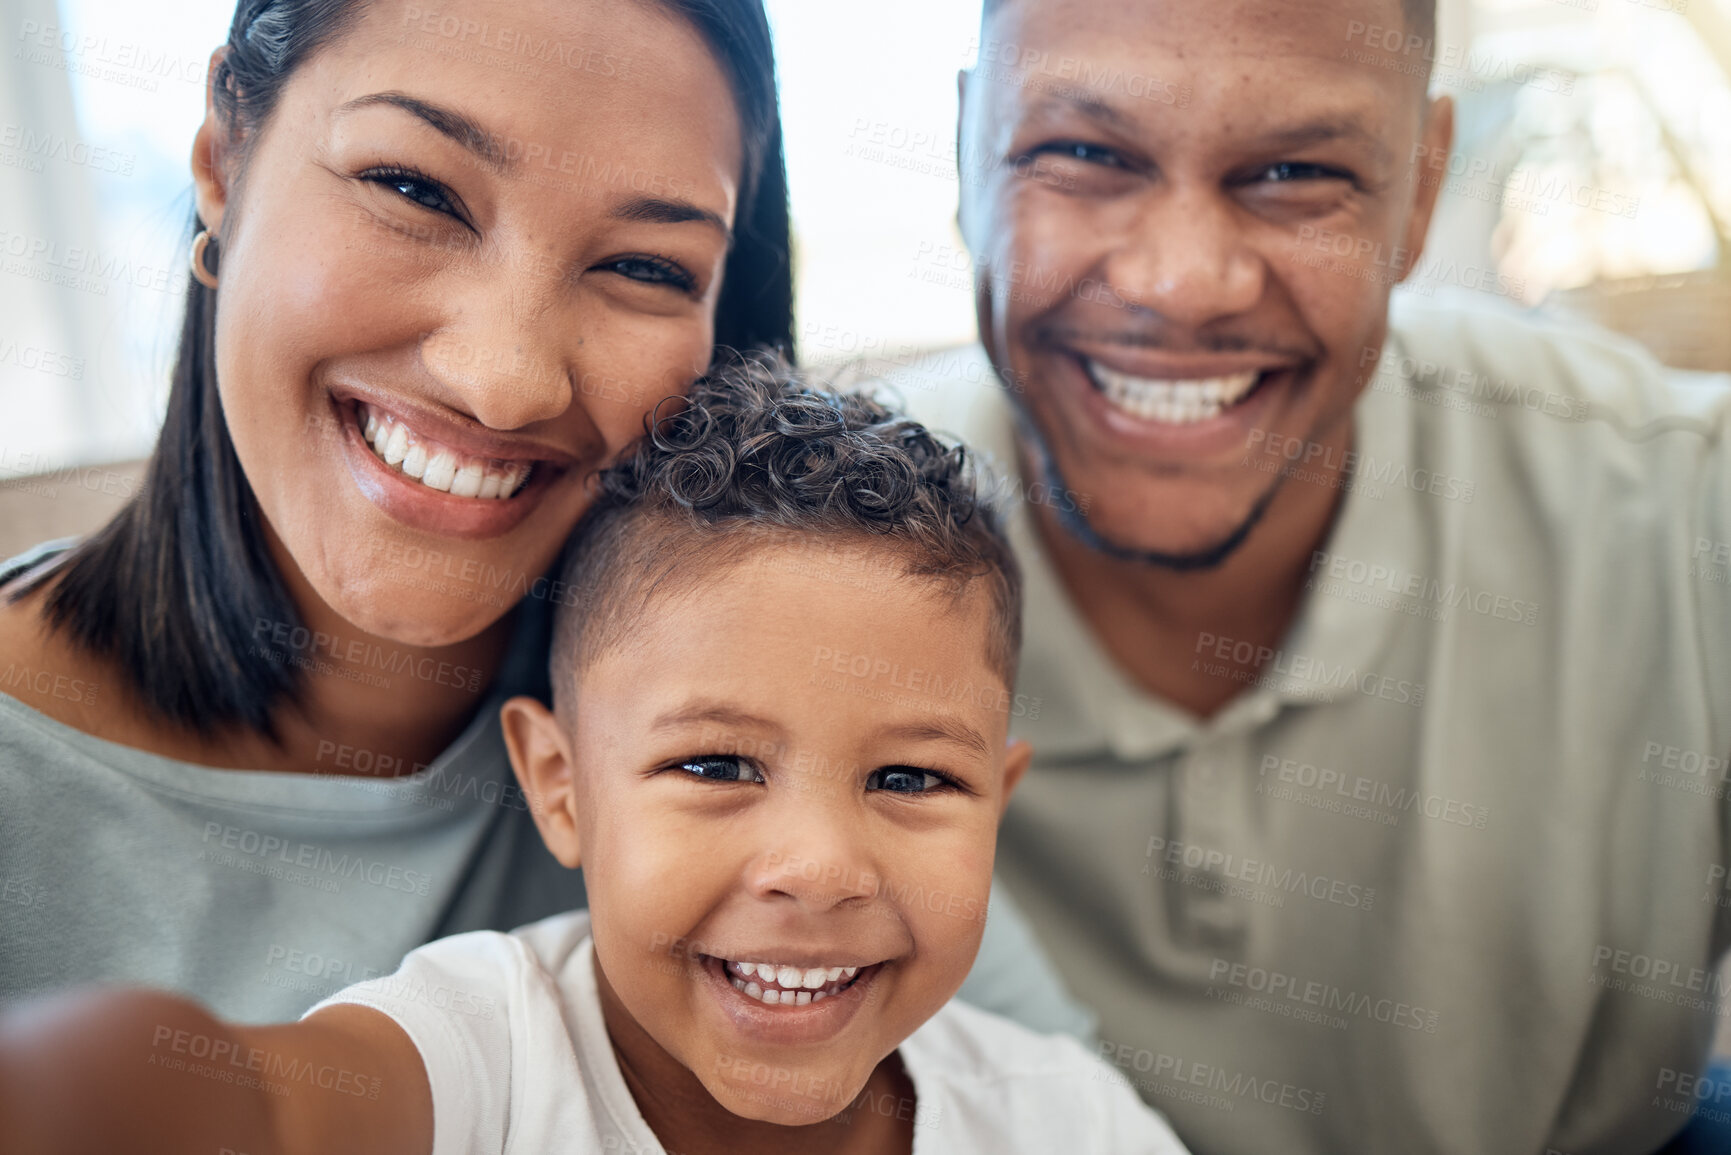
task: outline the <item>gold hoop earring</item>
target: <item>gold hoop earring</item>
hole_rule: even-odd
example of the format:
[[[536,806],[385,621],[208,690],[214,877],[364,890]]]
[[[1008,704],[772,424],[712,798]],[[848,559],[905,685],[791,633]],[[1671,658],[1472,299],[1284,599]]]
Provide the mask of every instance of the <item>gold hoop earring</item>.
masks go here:
[[[203,229],[193,238],[190,260],[192,274],[199,283],[210,289],[217,289],[219,277],[206,266],[205,256],[207,249],[212,246],[213,240],[208,229]]]

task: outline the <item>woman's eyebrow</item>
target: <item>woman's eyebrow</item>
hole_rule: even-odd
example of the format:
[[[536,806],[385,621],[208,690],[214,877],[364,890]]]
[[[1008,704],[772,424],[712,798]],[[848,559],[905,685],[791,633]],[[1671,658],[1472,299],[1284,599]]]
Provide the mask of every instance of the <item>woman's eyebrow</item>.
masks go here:
[[[726,221],[717,213],[683,199],[645,196],[638,196],[622,203],[611,210],[611,215],[617,219],[634,222],[675,224],[695,221],[709,224],[719,231],[731,247],[733,235]]]
[[[467,115],[420,99],[401,92],[393,90],[366,95],[346,102],[336,110],[340,115],[367,107],[383,105],[402,109],[454,141],[496,170],[504,171],[512,165],[505,148],[504,139],[488,132]]]

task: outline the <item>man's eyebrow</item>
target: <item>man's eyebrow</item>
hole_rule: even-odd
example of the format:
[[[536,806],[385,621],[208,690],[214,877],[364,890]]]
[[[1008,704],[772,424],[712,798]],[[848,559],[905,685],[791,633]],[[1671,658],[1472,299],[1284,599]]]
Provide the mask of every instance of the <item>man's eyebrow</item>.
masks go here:
[[[496,170],[508,169],[510,162],[502,140],[487,131],[465,114],[426,101],[395,90],[366,95],[347,102],[336,110],[340,114],[371,106],[384,105],[402,109],[454,141]]]
[[[696,221],[708,224],[720,232],[731,246],[733,237],[730,227],[719,214],[691,202],[675,198],[640,196],[622,203],[611,210],[611,215],[617,219],[634,222],[676,224]]]
[[[1385,162],[1390,158],[1391,152],[1385,140],[1354,116],[1316,121],[1287,128],[1277,129],[1255,138],[1256,146],[1264,148],[1299,149],[1315,145],[1342,141],[1366,146],[1374,152],[1378,161]]]
[[[987,758],[991,757],[991,748],[984,736],[971,726],[959,719],[941,716],[937,716],[928,721],[908,723],[890,728],[884,732],[886,736],[905,740],[922,741],[937,740],[960,746]]]
[[[1081,92],[1062,92],[1047,95],[1029,111],[1031,115],[1036,116],[1052,111],[1054,106],[1060,106],[1077,112],[1112,129],[1123,130],[1129,129],[1134,124],[1131,117],[1103,100]]]

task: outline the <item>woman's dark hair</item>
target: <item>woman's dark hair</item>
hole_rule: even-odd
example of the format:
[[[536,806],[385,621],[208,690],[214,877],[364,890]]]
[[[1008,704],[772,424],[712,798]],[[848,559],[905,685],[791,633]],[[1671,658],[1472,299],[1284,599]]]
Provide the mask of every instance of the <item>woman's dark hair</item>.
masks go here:
[[[1021,636],[1021,579],[997,503],[962,446],[939,439],[921,425],[871,398],[810,387],[774,353],[727,358],[694,386],[681,409],[649,427],[648,435],[598,477],[599,495],[569,540],[560,576],[572,595],[557,608],[550,668],[556,703],[572,702],[575,671],[632,634],[654,596],[667,596],[765,546],[809,550],[796,564],[801,571],[860,590],[920,578],[959,596],[981,588],[990,606],[985,655],[1007,686],[1013,683]],[[869,560],[835,551],[834,546],[866,543]]]
[[[161,719],[207,736],[237,726],[275,738],[272,709],[299,696],[300,672],[291,662],[260,659],[256,635],[300,620],[267,548],[260,513],[230,438],[216,385],[214,337],[217,294],[189,277],[187,302],[164,424],[140,491],[111,522],[56,565],[14,589],[13,600],[59,575],[44,607],[48,621],[84,649],[116,662],[141,700]],[[686,21],[700,34],[728,76],[741,120],[745,159],[734,245],[728,256],[714,325],[717,351],[766,347],[792,354],[792,292],[788,206],[772,43],[762,0],[647,0]],[[238,0],[222,60],[212,78],[216,111],[242,157],[270,115],[289,77],[360,15],[366,0]]]

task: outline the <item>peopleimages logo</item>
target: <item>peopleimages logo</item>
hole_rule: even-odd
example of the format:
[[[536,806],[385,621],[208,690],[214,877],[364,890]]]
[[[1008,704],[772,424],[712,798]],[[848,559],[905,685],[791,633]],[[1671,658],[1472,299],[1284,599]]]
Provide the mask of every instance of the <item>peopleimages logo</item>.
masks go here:
[[[1216,958],[1211,961],[1209,981],[1275,999],[1280,999],[1410,1030],[1435,1034],[1440,1018],[1440,1013],[1394,999],[1374,997],[1363,993],[1346,990],[1326,982],[1305,979],[1282,972]]]
[[[1311,898],[1354,909],[1371,910],[1374,904],[1376,889],[1317,874],[1278,866],[1270,862],[1242,857],[1216,848],[1151,836],[1148,841],[1145,857],[1156,863],[1198,871],[1224,879],[1291,894],[1303,894]]]
[[[1362,803],[1389,815],[1415,811],[1428,818],[1454,825],[1483,830],[1487,827],[1489,810],[1437,794],[1429,794],[1306,762],[1265,754],[1260,764],[1259,775],[1265,781],[1258,784],[1257,793],[1264,793],[1267,777],[1272,774],[1277,782],[1324,795],[1332,794],[1336,800],[1348,803]]]
[[[338,854],[326,847],[211,821],[204,824],[203,841],[248,857],[322,874],[332,879],[356,879],[391,890],[425,896],[429,893],[431,876],[426,873],[347,853]]]

